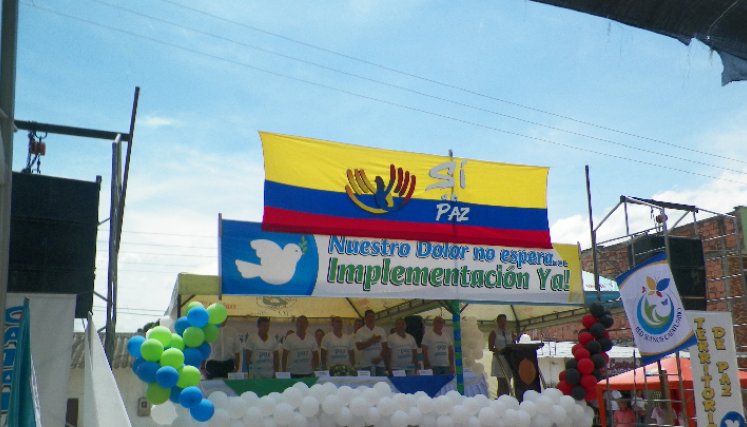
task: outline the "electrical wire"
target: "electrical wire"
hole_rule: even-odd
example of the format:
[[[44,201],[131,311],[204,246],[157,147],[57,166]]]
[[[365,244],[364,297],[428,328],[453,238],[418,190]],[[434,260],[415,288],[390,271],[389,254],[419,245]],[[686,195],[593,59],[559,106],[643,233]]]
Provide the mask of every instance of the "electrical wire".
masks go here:
[[[431,94],[392,83],[349,72],[322,64],[273,51],[273,50],[242,42],[234,39],[181,24],[176,22],[146,14],[135,10],[101,0],[89,0],[97,3],[144,18],[181,29],[227,42],[243,47],[294,61],[300,63],[313,66],[318,68],[413,94],[481,112],[564,133],[590,139],[596,141],[645,153],[655,155],[740,174],[747,174],[742,170],[730,168],[703,161],[660,152],[620,142],[554,126],[485,108],[444,97]],[[676,146],[680,148],[686,147]]]
[[[121,33],[194,54],[233,64],[259,72],[329,90],[399,108],[480,128],[537,142],[541,142],[575,150],[654,167],[721,181],[747,185],[745,182],[724,178],[665,165],[598,151],[547,139],[523,134],[459,118],[388,100],[367,95],[293,76],[257,66],[233,59],[195,49],[141,34],[121,28],[109,26],[87,19],[37,5],[31,5],[36,9],[112,31]]]

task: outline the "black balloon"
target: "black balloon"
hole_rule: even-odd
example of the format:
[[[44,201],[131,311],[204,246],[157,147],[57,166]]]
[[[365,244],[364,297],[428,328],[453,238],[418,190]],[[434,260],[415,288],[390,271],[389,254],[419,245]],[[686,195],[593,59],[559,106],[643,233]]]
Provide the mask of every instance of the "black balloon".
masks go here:
[[[599,342],[597,341],[589,341],[591,342],[587,343],[586,348],[589,352],[590,354],[594,355],[601,352],[601,346]]]
[[[603,337],[598,340],[601,346],[602,350],[603,351],[608,351],[612,348],[613,344],[611,339]]]
[[[598,319],[602,316],[604,315],[605,311],[604,306],[598,302],[594,302],[590,307],[590,313]]]
[[[608,314],[606,314],[600,318],[599,321],[605,328],[609,328],[614,324],[614,320],[612,316]]]
[[[573,359],[570,359],[565,362],[565,366],[566,370],[571,369],[577,369],[577,361],[575,358],[571,358]]]
[[[595,376],[598,381],[603,379],[604,377],[602,373],[601,369],[597,369],[593,371],[593,375]]]
[[[594,337],[598,339],[602,337],[604,335],[605,329],[604,325],[603,325],[599,322],[598,322],[594,324],[589,328],[589,331]]]
[[[571,395],[574,399],[578,400],[582,400],[585,398],[586,394],[586,390],[585,388],[579,385],[575,385],[571,391]]]
[[[573,386],[579,383],[581,376],[580,372],[576,369],[568,369],[566,370],[565,379],[566,383]]]
[[[606,362],[604,358],[601,354],[594,354],[590,357],[593,362],[596,369],[602,368],[604,367]]]

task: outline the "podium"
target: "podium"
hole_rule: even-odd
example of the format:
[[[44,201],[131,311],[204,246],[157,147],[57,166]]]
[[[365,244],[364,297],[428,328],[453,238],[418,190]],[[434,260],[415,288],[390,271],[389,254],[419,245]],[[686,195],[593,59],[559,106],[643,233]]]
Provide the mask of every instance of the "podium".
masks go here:
[[[530,390],[534,390],[541,393],[541,382],[537,356],[537,349],[543,347],[545,343],[528,343],[524,344],[509,344],[500,351],[504,355],[512,373],[514,386],[515,397],[521,402],[525,391]]]

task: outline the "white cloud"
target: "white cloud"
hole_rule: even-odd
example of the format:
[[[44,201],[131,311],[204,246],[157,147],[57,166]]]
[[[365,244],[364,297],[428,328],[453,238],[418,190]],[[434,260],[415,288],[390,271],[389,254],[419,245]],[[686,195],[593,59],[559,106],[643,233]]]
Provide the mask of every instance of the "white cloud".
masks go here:
[[[167,117],[155,115],[148,115],[138,121],[138,125],[148,128],[155,128],[176,126],[180,123],[175,119]]]

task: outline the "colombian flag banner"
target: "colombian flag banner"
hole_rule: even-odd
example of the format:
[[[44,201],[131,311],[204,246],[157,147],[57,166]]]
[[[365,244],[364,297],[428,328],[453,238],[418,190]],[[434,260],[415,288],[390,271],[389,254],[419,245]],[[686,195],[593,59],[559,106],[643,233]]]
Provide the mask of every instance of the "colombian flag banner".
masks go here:
[[[270,231],[373,237],[499,245],[529,248],[551,248],[546,200],[548,168],[509,164],[371,148],[294,136],[260,132],[265,160],[265,175],[263,229]]]

